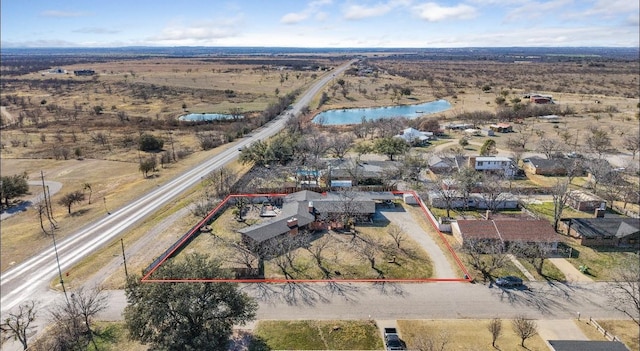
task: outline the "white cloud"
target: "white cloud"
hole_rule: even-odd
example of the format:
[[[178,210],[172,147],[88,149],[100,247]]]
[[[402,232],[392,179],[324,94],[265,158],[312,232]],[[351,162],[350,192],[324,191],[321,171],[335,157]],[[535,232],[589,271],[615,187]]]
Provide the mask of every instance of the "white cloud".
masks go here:
[[[632,0],[597,0],[591,8],[581,13],[584,15],[611,15],[633,13],[637,16],[640,9],[640,5],[638,1]]]
[[[468,19],[476,17],[476,11],[474,7],[463,4],[448,7],[439,5],[433,2],[423,4],[413,7],[417,12],[418,17],[427,21],[433,22],[451,19]]]
[[[220,19],[196,22],[190,25],[186,25],[180,21],[175,21],[171,23],[162,30],[160,34],[145,39],[153,42],[162,42],[168,45],[189,45],[199,43],[209,43],[213,40],[223,38],[238,36],[238,26],[242,18],[238,17],[224,20]]]
[[[307,6],[303,11],[297,12],[288,13],[281,17],[280,22],[284,24],[296,24],[301,22],[309,18],[313,14],[318,12],[321,7],[332,4],[332,0],[314,0],[307,4]],[[317,20],[320,16],[316,15]]]
[[[114,34],[119,33],[122,31],[113,29],[97,27],[84,27],[71,31],[76,33],[97,34]]]
[[[70,17],[80,17],[92,15],[90,13],[84,12],[62,11],[58,10],[47,10],[40,13],[40,15],[44,17],[59,17],[63,18]]]
[[[393,9],[393,5],[389,3],[384,4],[378,4],[373,6],[353,5],[348,6],[344,11],[344,17],[347,19],[360,19],[372,17],[376,17],[381,16],[387,13]]]
[[[284,24],[295,24],[301,22],[309,17],[307,13],[301,12],[299,13],[289,13],[285,15],[281,18],[280,22]]]
[[[573,0],[549,0],[551,1],[541,2],[535,1],[519,2],[520,5],[509,12],[505,17],[505,21],[509,22],[512,21],[519,21],[525,19],[529,20],[531,19],[548,16],[551,14],[556,14],[560,12],[559,9],[573,4]],[[570,13],[567,11],[561,11],[564,13]]]

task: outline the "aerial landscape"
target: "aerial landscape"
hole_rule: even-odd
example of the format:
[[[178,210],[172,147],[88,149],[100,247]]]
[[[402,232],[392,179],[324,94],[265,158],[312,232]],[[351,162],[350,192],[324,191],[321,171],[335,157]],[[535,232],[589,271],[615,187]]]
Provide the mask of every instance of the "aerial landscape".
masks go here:
[[[268,6],[258,1],[94,3],[75,0],[59,5],[39,1],[2,1],[0,55],[0,336],[2,350],[632,350],[640,350],[640,10],[637,1],[515,1],[317,0],[277,2]]]

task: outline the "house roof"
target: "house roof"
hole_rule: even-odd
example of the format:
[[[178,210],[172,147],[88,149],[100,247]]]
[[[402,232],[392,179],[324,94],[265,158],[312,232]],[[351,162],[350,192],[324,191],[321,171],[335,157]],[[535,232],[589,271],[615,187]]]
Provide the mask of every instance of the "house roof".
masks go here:
[[[332,179],[340,178],[351,179],[353,178],[352,173],[357,174],[358,178],[381,178],[386,172],[396,170],[398,169],[398,162],[394,161],[361,161],[357,163],[357,168],[355,168],[356,160],[346,159],[341,160],[331,160],[327,161],[331,166],[331,170],[330,175]]]
[[[498,156],[476,156],[476,162],[479,161],[495,161],[508,162],[512,162],[512,159],[508,157]]]
[[[455,166],[455,159],[450,157],[442,157],[434,156],[429,159],[428,163],[429,167],[434,168],[450,168]]]
[[[314,215],[308,212],[308,202],[322,197],[321,194],[306,190],[287,195],[284,199],[281,212],[278,216],[239,230],[237,231],[247,236],[258,242],[262,242],[273,238],[290,230],[287,221],[293,218],[297,218],[298,222],[298,226],[304,226],[314,221]]]
[[[599,197],[593,194],[578,190],[570,190],[568,196],[569,198],[575,201],[604,201]]]
[[[470,239],[496,239],[507,242],[558,242],[559,238],[552,226],[546,220],[516,220],[506,219],[504,220],[458,220],[457,223],[462,236],[465,240]]]
[[[607,237],[612,237],[623,238],[640,232],[640,219],[634,218],[624,218],[620,217],[616,218],[571,218],[571,228],[575,230],[583,236],[588,238]]]
[[[398,135],[395,137],[399,137],[409,142],[416,140],[414,139],[418,139],[421,141],[428,140],[431,135],[432,137],[433,133],[431,132],[423,132],[413,128],[406,128]]]
[[[552,346],[553,350],[558,351],[630,351],[623,343],[615,341],[605,341],[583,340],[548,340],[548,343]]]
[[[560,168],[564,169],[564,166],[562,162],[560,162],[556,159],[531,158],[529,158],[528,161],[531,164],[536,168],[543,168],[547,169]]]
[[[340,213],[346,210],[355,214],[370,214],[375,213],[375,201],[380,200],[387,200],[396,198],[391,192],[353,192],[352,198],[346,198],[342,194],[336,193],[326,193],[325,195],[310,191],[304,190],[285,196],[280,214],[278,216],[239,230],[238,232],[249,237],[258,243],[266,241],[289,231],[290,229],[287,222],[291,219],[296,218],[300,227],[306,226],[315,220],[315,215],[309,212],[309,206],[312,205],[317,213],[321,214],[334,213]]]

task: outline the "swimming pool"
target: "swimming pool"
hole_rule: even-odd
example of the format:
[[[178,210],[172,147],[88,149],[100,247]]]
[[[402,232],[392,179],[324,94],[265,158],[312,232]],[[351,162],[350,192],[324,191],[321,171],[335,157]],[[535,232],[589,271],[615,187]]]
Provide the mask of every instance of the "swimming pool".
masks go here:
[[[363,117],[368,121],[384,118],[405,117],[411,119],[419,117],[426,114],[430,114],[445,111],[451,108],[451,104],[446,100],[441,99],[436,101],[413,105],[405,105],[371,108],[364,108],[342,109],[330,110],[322,112],[313,119],[313,123],[327,125],[335,125],[358,124],[362,122]]]

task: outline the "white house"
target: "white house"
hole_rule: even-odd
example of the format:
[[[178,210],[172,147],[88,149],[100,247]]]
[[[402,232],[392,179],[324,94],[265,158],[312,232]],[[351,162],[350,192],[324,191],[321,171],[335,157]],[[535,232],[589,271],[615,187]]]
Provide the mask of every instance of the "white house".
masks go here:
[[[507,157],[493,156],[477,156],[469,158],[469,166],[474,168],[477,171],[497,172],[499,171],[504,172],[505,177],[512,177],[517,173],[517,168],[512,159]]]
[[[413,143],[422,144],[426,143],[429,139],[433,137],[433,132],[424,132],[417,130],[413,128],[406,128],[399,134],[395,136],[404,139],[408,143],[415,144]]]

